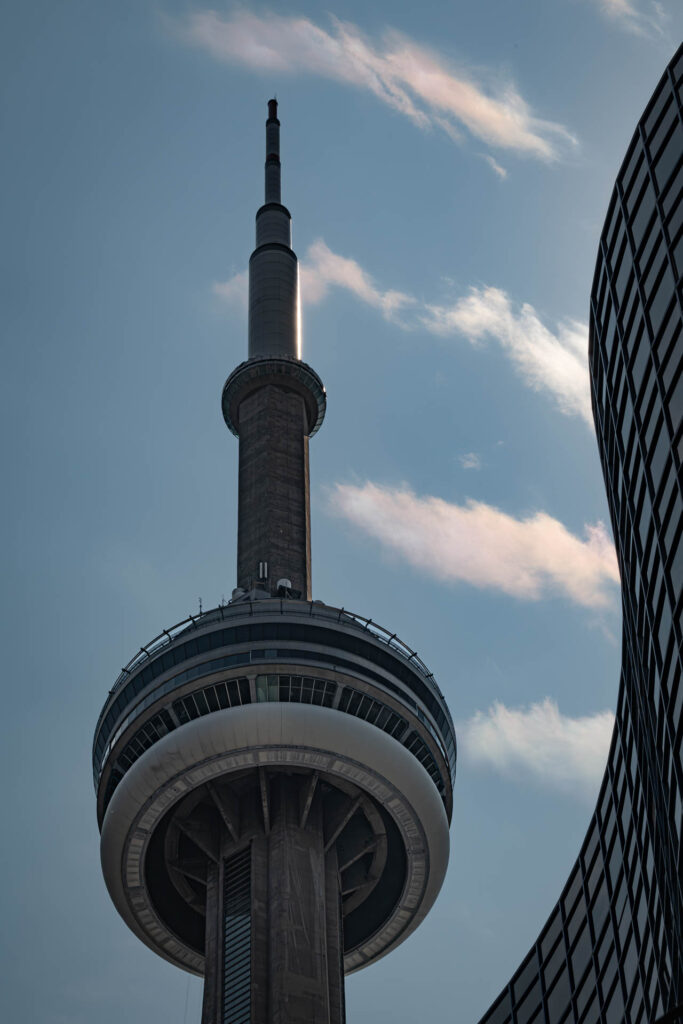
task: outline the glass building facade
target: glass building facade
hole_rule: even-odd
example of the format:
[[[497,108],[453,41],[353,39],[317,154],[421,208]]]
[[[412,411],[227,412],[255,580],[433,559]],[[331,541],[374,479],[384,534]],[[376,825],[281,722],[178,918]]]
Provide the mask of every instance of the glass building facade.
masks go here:
[[[663,75],[635,131],[615,184],[601,238],[591,297],[589,357],[594,418],[622,581],[623,629],[622,667],[614,733],[595,812],[578,858],[558,902],[526,959],[482,1020],[482,1024],[642,1024],[683,1022],[683,758],[682,603],[683,557],[683,45]]]

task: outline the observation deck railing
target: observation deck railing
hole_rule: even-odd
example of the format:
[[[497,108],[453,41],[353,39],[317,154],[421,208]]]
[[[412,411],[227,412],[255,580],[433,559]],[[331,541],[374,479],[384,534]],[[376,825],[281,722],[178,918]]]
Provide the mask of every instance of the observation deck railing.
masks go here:
[[[97,721],[96,734],[112,699],[134,672],[147,661],[156,655],[181,635],[203,628],[217,621],[228,621],[233,617],[273,615],[274,606],[279,606],[280,615],[289,614],[351,625],[361,633],[367,633],[397,653],[414,667],[445,704],[445,698],[432,673],[418,655],[396,635],[369,618],[342,608],[337,608],[318,601],[303,602],[284,598],[269,598],[254,601],[248,600],[218,606],[200,614],[192,615],[164,630],[137,652],[122,669],[109,692],[108,698]],[[304,604],[308,610],[303,612]]]

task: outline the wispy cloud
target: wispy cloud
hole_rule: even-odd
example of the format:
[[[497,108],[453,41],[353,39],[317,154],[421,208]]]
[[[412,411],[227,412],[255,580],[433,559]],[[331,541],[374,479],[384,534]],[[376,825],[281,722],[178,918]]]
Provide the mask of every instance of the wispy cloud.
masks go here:
[[[562,412],[581,416],[592,429],[593,424],[591,409],[587,358],[588,330],[584,324],[571,320],[559,324],[555,333],[544,325],[534,307],[526,303],[516,308],[505,291],[492,287],[472,287],[467,295],[453,303],[444,305],[426,305],[420,321],[427,330],[443,337],[459,334],[475,343],[487,338],[496,341],[504,350],[525,382],[535,390],[549,392]]]
[[[545,698],[542,702],[532,704],[527,708],[509,708],[497,701],[485,712],[477,712],[472,718],[458,726],[459,753],[463,761],[493,769],[503,776],[530,777],[545,786],[593,799],[604,773],[614,722],[614,714],[607,710],[583,717],[564,716],[551,698]]]
[[[315,305],[324,300],[332,287],[346,289],[359,300],[379,310],[386,319],[403,327],[410,326],[399,314],[418,304],[412,296],[397,290],[380,290],[373,279],[355,260],[335,254],[322,240],[317,240],[309,247],[300,271],[301,289],[304,304]]]
[[[593,0],[604,15],[626,30],[639,35],[661,37],[664,33],[668,18],[662,4],[653,0],[640,5],[632,0]]]
[[[320,303],[334,287],[344,289],[360,301],[378,310],[385,319],[406,330],[424,330],[439,338],[464,337],[474,345],[490,340],[500,345],[525,383],[534,389],[549,394],[562,413],[580,416],[593,430],[587,358],[588,330],[586,325],[572,320],[559,323],[554,332],[545,326],[534,307],[528,304],[516,306],[505,291],[492,287],[472,287],[465,296],[444,304],[424,303],[406,292],[380,288],[371,275],[353,259],[336,254],[320,239],[309,247],[301,267],[302,299],[305,306]],[[215,293],[227,300],[246,302],[247,274],[239,274],[225,282],[213,285]]]
[[[244,271],[236,274],[224,282],[214,282],[212,289],[214,293],[227,303],[241,307],[246,311],[248,296],[248,272]]]
[[[459,456],[459,460],[462,467],[467,470],[472,469],[479,470],[481,467],[481,460],[479,454],[472,452],[464,453]]]
[[[508,174],[507,170],[502,166],[489,154],[482,154],[483,157],[497,176],[504,180],[507,178]]]
[[[378,44],[371,42],[356,25],[331,17],[329,28],[323,28],[308,18],[268,13],[260,15],[240,8],[224,16],[210,10],[192,13],[180,28],[185,39],[220,60],[260,72],[309,73],[367,90],[422,128],[440,127],[452,138],[460,140],[463,128],[485,143],[546,161],[554,161],[576,146],[576,139],[565,126],[536,117],[513,83],[494,80],[484,85],[472,75],[451,67],[445,58],[396,31],[387,30]]]
[[[433,496],[419,497],[406,486],[390,487],[367,482],[362,485],[336,483],[329,493],[329,509],[383,545],[386,551],[399,555],[417,570],[445,582],[464,582],[480,588],[496,589],[517,598],[536,600],[547,595],[560,595],[579,605],[590,608],[602,608],[613,604],[615,596],[614,586],[619,579],[614,547],[602,522],[585,525],[583,538],[574,535],[558,520],[540,510],[522,518],[516,518],[491,505],[469,499],[461,506]]]

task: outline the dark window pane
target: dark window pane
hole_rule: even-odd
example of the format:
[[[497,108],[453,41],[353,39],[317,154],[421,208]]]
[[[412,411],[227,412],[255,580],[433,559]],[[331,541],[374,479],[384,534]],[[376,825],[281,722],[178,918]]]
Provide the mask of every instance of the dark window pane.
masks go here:
[[[653,197],[650,192],[646,190],[644,196],[637,213],[631,225],[634,242],[636,249],[639,248],[645,236],[646,229],[655,210]],[[627,258],[624,262],[628,262]]]
[[[591,960],[592,945],[589,931],[586,922],[576,944],[571,953],[571,961],[575,984],[579,982]]]
[[[481,1024],[507,1024],[511,1016],[510,999],[506,992],[501,1000],[487,1015]]]
[[[554,986],[547,995],[547,1003],[548,1015],[551,1021],[559,1021],[569,1004],[570,998],[569,974],[565,968],[559,976]]]
[[[622,1024],[624,1012],[624,1004],[620,984],[617,978],[617,982],[609,999],[605,1014],[605,1020],[606,1024]]]
[[[667,265],[665,266],[664,271],[657,285],[651,300],[649,310],[650,319],[653,331],[653,337],[657,335],[662,325],[664,317],[674,292],[674,283]]]
[[[665,107],[669,102],[671,98],[671,92],[667,81],[658,93],[652,100],[650,109],[647,116],[644,121],[645,134],[650,138]]]
[[[604,877],[591,907],[591,914],[593,923],[593,927],[596,937],[599,935],[607,917],[609,908],[609,899]]]
[[[565,916],[569,917],[575,902],[582,892],[582,878],[580,870],[576,871],[564,899]]]
[[[596,984],[594,972],[590,970],[581,984],[576,997],[577,1009],[580,1020],[589,1006],[597,1007],[596,992]],[[600,1019],[594,1017],[589,1019]]]
[[[550,924],[541,942],[541,958],[545,961],[553,949],[556,943],[562,934],[562,923],[559,909],[557,909],[554,918]]]
[[[519,1001],[532,982],[538,980],[538,966],[535,952],[534,950],[529,961],[522,969],[518,977],[513,983],[513,990],[515,1001]]]
[[[537,1018],[541,1010],[541,996],[540,985],[537,978],[536,984],[531,989],[521,1003],[516,1006],[516,1014],[517,1024],[529,1024]]]

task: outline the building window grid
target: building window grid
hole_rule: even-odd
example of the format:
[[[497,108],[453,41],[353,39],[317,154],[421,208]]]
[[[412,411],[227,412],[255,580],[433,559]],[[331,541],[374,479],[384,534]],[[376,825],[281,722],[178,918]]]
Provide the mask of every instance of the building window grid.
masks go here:
[[[637,528],[629,530],[636,556],[642,556],[643,545]],[[641,632],[642,622],[642,616],[648,611],[643,605],[643,599],[639,586],[639,591],[636,610],[638,618],[639,633]],[[634,512],[632,496],[629,496],[628,501],[631,522],[637,527],[639,515]],[[639,568],[632,557],[629,561],[631,568],[631,581],[632,587],[636,584],[635,573]],[[655,618],[651,631],[652,635],[656,635],[656,631],[658,627],[658,622]],[[642,503],[642,496],[638,501]],[[675,556],[671,555],[670,559]],[[624,524],[626,527],[626,520]]]
[[[617,183],[617,192],[620,202],[620,208],[619,212],[624,220],[632,251],[632,255],[635,255],[635,247],[628,219],[625,215],[623,199],[623,191],[619,183]],[[636,275],[635,284],[635,288],[638,295],[640,308],[645,310],[646,306],[646,297],[643,293],[643,290],[640,279]],[[654,232],[657,219],[659,220],[659,233],[663,232],[663,221],[662,212],[658,203],[656,200],[655,207],[657,214],[657,218],[653,220],[649,231]],[[637,404],[632,381],[629,381],[632,401],[637,412]],[[610,294],[612,299],[612,304],[615,305],[615,299],[614,286],[610,280],[609,285]],[[650,170],[648,168],[648,173],[650,176],[650,187],[656,189]],[[670,270],[675,274],[675,269],[671,266],[671,262],[667,251],[667,260],[670,266]],[[614,329],[618,332],[620,342],[622,341],[621,332],[618,326]],[[616,361],[616,354],[612,356]],[[622,259],[625,252],[625,248],[622,254]],[[664,401],[660,405],[665,406]],[[616,303],[618,309],[620,304]]]
[[[628,992],[622,969],[621,947],[618,938],[618,925],[616,919],[616,901],[608,870],[605,870],[603,882],[608,894],[608,911],[603,933],[597,953],[597,959],[600,961],[602,947],[606,946],[608,950],[604,954],[604,962],[601,966],[602,972],[601,983],[613,963],[616,977],[614,985],[608,981],[609,991],[603,992],[605,1005],[610,1007],[615,985],[621,985],[622,1005],[624,993]],[[600,830],[604,861],[608,864],[606,845],[604,819]],[[616,831],[614,827],[611,846],[617,842]]]
[[[645,473],[646,486],[641,477],[634,482],[628,473],[628,486],[622,503],[610,502],[613,511],[621,512],[625,504],[623,537],[630,537],[629,559],[622,559],[622,564],[634,564],[645,556],[648,567],[648,578],[654,581],[646,594],[641,590],[628,609],[625,623],[632,670],[625,664],[624,719],[627,731],[620,738],[618,753],[611,759],[610,772],[617,781],[614,787],[614,807],[618,809],[615,830],[610,800],[603,803],[603,861],[608,864],[607,854],[614,854],[618,842],[624,850],[624,867],[613,877],[608,868],[602,881],[615,900],[617,895],[620,903],[610,908],[611,929],[614,935],[614,944],[609,940],[610,953],[603,967],[602,1013],[618,1015],[617,985],[621,988],[620,995],[627,995],[627,1019],[636,1024],[644,1017],[646,999],[650,1006],[661,1004],[654,964],[653,933],[659,936],[660,945],[666,931],[658,888],[654,883],[655,867],[650,858],[650,869],[643,872],[645,878],[638,884],[639,865],[646,863],[651,841],[651,828],[658,826],[653,817],[655,803],[649,777],[652,768],[649,759],[655,752],[648,749],[647,736],[652,736],[655,727],[661,740],[680,715],[682,700],[679,664],[672,670],[675,647],[673,638],[680,640],[680,626],[676,616],[662,651],[657,649],[656,638],[663,607],[660,592],[666,595],[672,608],[670,591],[660,584],[661,567],[671,568],[677,538],[674,533],[667,564],[661,550],[662,531],[647,530],[640,537],[637,527],[645,507],[645,486],[653,506],[651,514],[654,523],[665,523],[680,499],[680,482],[673,471],[680,465],[680,452],[676,451],[674,463],[667,459],[660,478],[654,480],[650,465]],[[618,420],[619,431],[614,430],[614,405],[606,402],[605,393],[621,389],[623,368],[619,352],[621,346],[620,323],[608,326],[617,336],[614,343],[594,346],[591,370],[595,396],[603,396],[596,409],[598,424],[603,432],[603,465],[608,479],[617,479],[616,495],[621,476],[614,450],[627,448],[629,458],[636,452],[630,450],[632,441],[630,431],[625,440],[621,432],[628,403],[622,389]],[[655,409],[667,407],[661,398],[665,390],[670,396],[676,383],[664,378],[664,369],[671,360],[679,329],[673,313],[663,319],[657,336],[652,332],[653,367],[643,380],[633,379],[637,357],[635,349],[626,375],[631,399],[636,398],[645,428],[664,430],[673,437],[672,424],[667,420],[665,429],[651,419]],[[640,143],[645,149],[646,159],[635,144],[629,172],[632,176],[626,183],[629,189],[639,190],[638,175],[644,172],[649,176],[651,193],[655,196],[656,217],[652,221],[650,237],[641,243],[640,254],[645,254],[648,242],[654,247],[646,256],[654,266],[655,241],[665,222],[660,203],[660,194],[669,190],[677,172],[672,171],[668,183],[660,190],[654,176],[650,150],[641,135]],[[603,239],[603,261],[606,246],[611,256],[622,244],[623,212],[612,202]],[[645,966],[648,992],[645,998],[639,967],[635,974],[629,970],[631,986],[626,990],[625,962],[638,947],[639,931],[647,945],[645,956],[639,961]],[[599,299],[594,322],[602,324],[605,302],[611,312],[609,293],[614,289],[603,267],[599,288]],[[633,670],[646,679],[649,692],[654,696],[654,716],[649,716],[649,708],[641,702],[634,683],[629,678]],[[572,925],[585,909],[580,906],[581,893],[575,893],[569,906],[566,897],[561,902],[561,912]],[[661,155],[664,137],[668,141],[671,132],[680,129],[682,121],[680,101],[677,97],[675,115],[678,121],[667,125],[658,144],[652,147],[657,151],[655,159]],[[644,649],[631,637],[632,624],[641,630],[652,623],[653,642]],[[582,880],[585,884],[584,868],[595,872],[597,852],[585,845],[588,862],[579,864]],[[649,141],[673,107],[665,101],[648,134]],[[636,314],[636,300],[629,295],[626,310],[626,327],[632,329]],[[637,281],[633,286],[638,289],[639,309],[645,309],[652,296]],[[591,1009],[587,1003],[580,1007],[574,995],[575,1013],[587,1020]],[[634,906],[645,909],[638,928],[632,923]],[[681,729],[676,736],[671,735],[671,747],[681,748]],[[618,975],[606,975],[613,960],[618,966]],[[604,349],[611,349],[607,373],[604,364]],[[669,778],[679,774],[679,766],[669,765]],[[683,598],[678,596],[676,611],[681,612]],[[643,762],[639,767],[635,756],[638,748]],[[570,958],[566,966],[572,977],[574,969]],[[642,430],[634,444],[642,448]],[[669,793],[669,807],[674,808],[674,795]],[[666,751],[668,744],[659,742],[658,749]],[[592,914],[585,926],[593,930]],[[574,935],[576,949],[582,929]],[[666,272],[663,262],[658,269],[659,275]],[[669,959],[668,950],[664,949],[662,961]],[[661,350],[653,343],[663,338]],[[606,923],[601,935],[606,935],[610,924]],[[675,271],[667,252],[670,272]],[[631,771],[626,772],[625,763],[633,765]],[[626,708],[632,699],[637,707]],[[670,234],[663,237],[670,243],[673,239]],[[676,308],[680,315],[680,296]],[[677,713],[672,705],[675,700],[678,707]],[[652,450],[648,444],[645,449],[652,455]],[[548,989],[554,978],[548,977]],[[666,679],[670,680],[670,697]],[[683,78],[683,57],[680,63]],[[631,822],[631,808],[635,808]],[[683,432],[677,428],[677,437]]]
[[[662,207],[661,192],[653,170],[653,161],[643,125],[639,129],[642,144],[647,155],[648,171],[651,192],[654,198],[654,204],[659,222],[660,231],[666,240],[665,229],[665,212]],[[674,98],[673,105],[675,116],[672,122],[672,135],[674,131],[683,132],[683,112],[678,98],[672,88],[672,93]],[[669,245],[664,245],[665,260],[675,282],[677,276],[672,255],[673,247]],[[678,294],[676,300],[679,306],[679,312],[681,312],[681,303],[680,294]],[[679,158],[678,164],[682,163]]]
[[[647,134],[652,135],[658,124],[664,108],[669,98],[671,90],[671,82],[669,74],[665,74],[655,93],[651,98],[639,122],[644,128]]]
[[[591,826],[595,843],[595,848],[589,855],[590,864],[585,856],[581,858],[582,864],[582,877],[585,903],[587,908],[586,919],[586,926],[590,935],[591,955],[591,972],[593,978],[597,979],[599,971],[596,953],[598,935],[596,935],[594,919],[590,899],[591,895],[588,884],[590,873],[594,872],[599,863],[598,859],[601,855],[599,847],[599,823],[596,815],[593,819]],[[598,1007],[601,1015],[603,1009],[599,987],[595,985],[596,993],[598,997]]]
[[[645,280],[659,257],[659,250],[663,243],[662,233],[659,229],[659,222],[657,217],[653,216],[642,238],[639,243],[636,258],[640,279]],[[633,296],[638,296],[636,290]]]
[[[594,971],[590,933],[585,905],[584,903],[581,907],[582,914],[578,916],[575,924],[576,930],[573,943],[569,946],[569,958],[575,991],[579,988],[587,971]],[[569,924],[568,926],[568,938],[569,936]]]
[[[576,1014],[576,1018],[579,1024],[588,1024],[590,1020],[600,1021],[600,1016],[599,1005],[597,1001],[597,995],[598,995],[594,972],[592,968],[586,975],[584,979],[580,984],[575,996]]]
[[[628,166],[622,175],[623,188],[625,200],[629,207],[635,209],[640,194],[647,177],[647,162],[641,145],[637,139]]]
[[[513,1021],[517,1024],[531,1024],[542,1008],[542,1000],[539,962],[537,945],[536,944],[527,956],[521,969],[517,971],[516,980],[512,981],[511,989],[513,997]]]
[[[644,127],[648,143],[648,147],[654,163],[665,147],[667,137],[674,128],[677,117],[677,109],[675,89],[662,90],[662,107],[652,128]]]
[[[676,308],[673,304],[669,309],[668,315],[660,330],[653,349],[653,357],[658,370],[662,385],[662,393],[672,397],[671,392],[677,383],[675,379],[680,367],[680,363],[676,356],[678,352],[677,340],[680,333],[680,320],[676,315]],[[674,427],[669,429],[670,436],[674,439],[678,426],[678,421]],[[668,422],[673,423],[669,416]]]
[[[540,948],[543,955],[542,979],[544,1003],[546,1019],[561,1021],[574,1011],[572,996],[573,987],[570,960],[568,954],[568,945],[563,908],[561,900],[557,905],[540,943]],[[566,979],[567,989],[564,1010],[561,1001],[559,1011],[554,1005],[564,975]],[[558,930],[558,938],[552,940],[549,952],[544,952],[543,943],[554,930]],[[553,999],[553,1010],[558,1012],[551,1012],[548,999]]]
[[[512,998],[509,984],[503,991],[494,1005],[488,1012],[486,1016],[486,1024],[512,1024]]]
[[[552,983],[559,966],[558,954],[563,952],[565,962],[567,958],[567,944],[563,924],[563,912],[561,902],[559,900],[550,916],[539,939],[540,956],[543,967],[544,976]]]
[[[628,928],[635,917],[636,896],[633,890],[633,883],[638,871],[641,853],[637,845],[637,830],[631,816],[626,817],[621,813],[617,813],[617,834],[623,850],[623,873],[621,882],[625,890],[625,899],[619,920],[614,913],[615,933],[620,936],[624,920],[628,921]],[[623,807],[622,799],[627,790],[633,790],[636,783],[624,766],[631,761],[632,751],[636,750],[632,729],[629,727],[626,750],[622,747],[619,754],[623,771],[621,782],[624,793],[619,793],[614,785],[615,800]],[[636,933],[632,931],[633,937],[632,941],[637,944]],[[609,771],[613,773],[613,766],[609,765]]]
[[[678,128],[679,131],[683,122],[683,114],[678,96],[672,80],[670,80],[670,94],[671,102],[665,108],[656,127],[650,137],[650,152],[654,154],[654,162],[661,165],[662,159],[671,138]],[[674,165],[670,167],[662,183],[662,188],[667,185],[680,161],[676,161]]]
[[[679,245],[683,228],[683,165],[679,170],[669,184],[668,189],[662,200],[662,207],[665,213],[665,233],[669,248],[674,255],[674,261],[680,273],[681,265],[679,250]]]
[[[676,379],[681,364],[675,357],[678,350],[679,337],[681,330],[680,322],[675,315],[675,308],[669,316],[669,320],[661,333],[660,338],[664,343],[664,347],[660,354],[659,347],[655,354],[658,361],[663,393],[668,395],[672,388],[676,386]],[[680,427],[678,426],[670,432],[675,443],[675,436]]]

